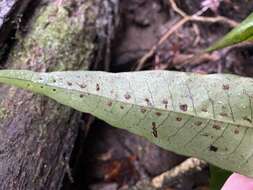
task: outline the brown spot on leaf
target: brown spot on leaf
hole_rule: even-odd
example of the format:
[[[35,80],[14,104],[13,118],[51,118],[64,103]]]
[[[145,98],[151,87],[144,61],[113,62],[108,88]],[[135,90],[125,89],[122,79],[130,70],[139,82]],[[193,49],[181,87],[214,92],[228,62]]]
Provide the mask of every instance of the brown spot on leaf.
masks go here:
[[[121,104],[120,109],[124,109],[124,106],[122,105]]]
[[[53,83],[56,83],[56,81],[57,80],[53,79]]]
[[[168,102],[169,104],[168,100],[164,99],[162,102],[164,105],[166,110],[168,107]]]
[[[186,112],[188,108],[187,104],[181,104],[180,106],[180,110],[184,111],[185,112]]]
[[[144,99],[148,106],[152,106],[151,101],[147,98]]]
[[[152,133],[155,138],[159,137],[158,136],[158,132],[156,127],[152,127]]]
[[[112,106],[112,102],[110,101],[106,104],[110,107]]]
[[[128,100],[131,98],[130,94],[128,93],[127,92],[124,96],[125,99]]]
[[[219,130],[222,128],[218,125],[214,124],[213,127],[214,129]]]
[[[147,110],[143,107],[141,107],[140,111],[144,114]]]
[[[239,132],[240,132],[238,128],[234,130],[234,134],[239,134]]]
[[[217,152],[218,150],[218,148],[212,145],[210,145],[209,148],[209,150],[213,152]]]
[[[223,90],[229,90],[229,88],[230,88],[228,84],[223,84]]]
[[[248,121],[250,123],[252,123],[252,120],[247,117],[246,115],[244,118],[243,116],[243,120]]]
[[[152,122],[152,129],[153,131],[152,132],[155,138],[156,137],[157,139],[158,135],[157,128],[156,127],[156,123],[154,122]]]
[[[158,116],[159,116],[163,115],[159,112],[154,113]]]
[[[207,112],[208,111],[207,108],[202,108],[201,111],[203,112]]]
[[[78,84],[80,88],[86,88],[87,86],[88,85],[82,84]]]
[[[99,84],[96,84],[96,91],[99,91],[100,89],[100,88]]]
[[[219,114],[221,115],[219,116],[228,117],[228,114],[224,112],[223,112]]]
[[[147,98],[145,98],[145,103],[146,101],[147,105],[151,105],[151,103],[149,99]]]
[[[168,100],[165,99],[161,102],[165,105],[165,109],[169,108],[168,107]]]
[[[82,94],[79,95],[81,99],[82,98],[85,96]]]
[[[201,121],[197,121],[194,123],[197,127],[198,126],[202,125],[202,122]]]
[[[182,118],[181,117],[177,117],[176,120],[178,121],[182,121]]]
[[[67,81],[68,86],[72,86],[72,83],[68,81],[68,83]]]
[[[168,100],[165,99],[161,102],[164,104],[168,104]]]

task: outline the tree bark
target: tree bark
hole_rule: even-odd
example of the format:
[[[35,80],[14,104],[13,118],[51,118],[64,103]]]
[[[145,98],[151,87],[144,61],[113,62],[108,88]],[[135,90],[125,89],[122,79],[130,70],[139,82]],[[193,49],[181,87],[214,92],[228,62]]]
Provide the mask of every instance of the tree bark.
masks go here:
[[[0,57],[4,54],[6,49],[7,49],[9,44],[5,42],[11,37],[10,33],[18,28],[21,23],[24,11],[25,11],[31,1],[32,0],[1,0],[0,3]]]
[[[68,163],[78,131],[78,126],[82,125],[81,114],[71,109],[61,105],[45,97],[39,96],[23,90],[1,86],[0,89],[1,95],[0,116],[1,120],[0,129],[0,189],[30,190],[43,189],[60,189],[62,184],[63,177],[68,169]],[[94,64],[98,65],[105,57],[108,62],[109,54],[110,42],[113,37],[114,29],[117,25],[118,4],[118,0],[89,0],[55,1],[51,0],[46,3],[40,3],[28,25],[28,32],[24,33],[17,33],[17,44],[10,53],[4,68],[27,69],[38,71],[69,70],[77,70],[88,69]]]

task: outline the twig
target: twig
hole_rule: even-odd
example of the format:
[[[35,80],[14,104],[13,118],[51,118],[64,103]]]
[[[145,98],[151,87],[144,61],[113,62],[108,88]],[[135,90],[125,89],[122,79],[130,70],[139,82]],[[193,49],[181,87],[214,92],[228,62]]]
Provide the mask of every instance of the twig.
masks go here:
[[[158,190],[167,189],[169,185],[178,180],[184,176],[188,176],[200,171],[205,167],[207,166],[207,163],[203,161],[199,160],[195,158],[189,158],[177,166],[176,166],[170,170],[165,172],[154,178],[150,180],[148,179],[144,179],[138,182],[133,186],[132,187],[120,188],[120,190],[144,190],[142,189],[149,190]]]
[[[174,0],[169,0],[170,3],[173,10],[177,13],[183,17],[188,17],[188,15],[182,10],[177,6]]]
[[[158,47],[159,46],[166,41],[169,36],[170,36],[176,31],[185,23],[190,19],[187,17],[186,17],[182,19],[178,22],[169,30],[164,34],[157,44],[153,46],[147,54],[146,54],[141,58],[137,67],[136,70],[141,70],[146,61],[152,56],[153,56]]]
[[[210,17],[200,16],[193,16],[195,15],[191,16],[190,21],[203,22],[215,23],[220,22],[230,25],[232,27],[236,27],[239,23],[231,19],[221,16]]]
[[[168,171],[163,173],[160,175],[154,178],[153,179],[151,183],[155,188],[160,188],[164,187],[169,184],[170,184],[174,181],[182,177],[183,176],[190,175],[196,172],[200,171],[205,167],[207,166],[206,162],[200,160],[196,158],[190,158],[186,160],[179,165]]]
[[[228,18],[221,16],[210,17],[200,16],[206,9],[202,9],[193,15],[188,15],[176,5],[175,0],[169,0],[170,3],[173,10],[183,17],[181,20],[180,20],[161,37],[157,44],[154,45],[140,60],[137,66],[136,70],[141,70],[146,61],[151,57],[152,57],[160,45],[164,43],[171,35],[186,23],[190,21],[200,22],[204,22],[215,23],[220,22],[225,23],[233,27],[237,26],[238,24],[237,22]]]

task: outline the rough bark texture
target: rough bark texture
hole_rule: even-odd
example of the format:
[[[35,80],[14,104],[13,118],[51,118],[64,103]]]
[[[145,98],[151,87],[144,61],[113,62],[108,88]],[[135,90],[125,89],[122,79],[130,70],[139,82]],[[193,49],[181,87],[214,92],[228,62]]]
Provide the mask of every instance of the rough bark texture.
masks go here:
[[[68,163],[74,144],[75,139],[78,132],[78,127],[82,123],[80,113],[61,105],[47,98],[14,88],[9,88],[1,85],[0,89],[1,95],[0,116],[1,120],[0,127],[0,189],[22,189],[26,190],[43,189],[60,189],[64,175],[68,169]],[[11,52],[5,66],[7,68],[27,69],[40,71],[88,69],[92,64],[98,63],[105,54],[109,57],[107,49],[112,38],[115,24],[114,16],[117,14],[118,1],[102,0],[76,0],[60,2],[51,0],[40,4],[28,25],[28,31],[26,34],[22,33],[17,34],[17,43]]]
[[[1,0],[0,3],[0,56],[2,56],[5,52],[8,47],[9,44],[8,43],[4,43],[11,37],[10,33],[14,33],[14,30],[18,29],[21,23],[23,16],[23,14],[31,1],[32,0]]]

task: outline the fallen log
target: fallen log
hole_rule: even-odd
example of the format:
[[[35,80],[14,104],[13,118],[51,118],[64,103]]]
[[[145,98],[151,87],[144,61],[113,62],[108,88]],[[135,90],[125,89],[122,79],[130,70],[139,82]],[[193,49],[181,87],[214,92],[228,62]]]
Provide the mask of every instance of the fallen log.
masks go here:
[[[62,185],[62,181],[68,169],[68,163],[78,131],[78,126],[83,125],[81,114],[71,109],[61,105],[47,98],[14,88],[9,88],[5,86],[0,86],[1,97],[0,112],[1,121],[0,126],[0,189],[17,189],[21,190],[52,189],[60,189]],[[34,14],[26,26],[27,32],[23,33],[19,31],[16,45],[11,51],[3,68],[29,69],[36,71],[71,70],[79,70],[88,69],[94,65],[100,65],[105,57],[108,61],[109,56],[108,49],[116,26],[115,17],[117,13],[118,2],[107,0],[91,0],[55,1],[51,0],[46,3],[38,3],[37,7]]]

